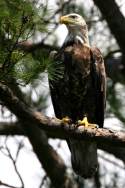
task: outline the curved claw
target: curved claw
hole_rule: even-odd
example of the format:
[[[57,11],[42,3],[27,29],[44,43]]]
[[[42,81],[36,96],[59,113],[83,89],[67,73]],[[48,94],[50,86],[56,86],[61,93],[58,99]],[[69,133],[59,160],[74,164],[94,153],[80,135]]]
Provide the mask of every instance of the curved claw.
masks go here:
[[[83,120],[78,120],[78,126],[83,126],[87,128],[98,128],[98,125],[96,124],[89,123],[87,117],[84,117]]]

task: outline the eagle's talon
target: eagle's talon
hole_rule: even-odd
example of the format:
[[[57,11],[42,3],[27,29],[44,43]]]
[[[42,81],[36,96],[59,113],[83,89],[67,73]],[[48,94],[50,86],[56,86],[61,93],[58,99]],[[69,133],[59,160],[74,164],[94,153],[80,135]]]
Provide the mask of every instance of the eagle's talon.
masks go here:
[[[67,116],[61,119],[62,124],[68,124],[72,123],[72,120]]]
[[[78,120],[78,126],[84,126],[86,128],[98,128],[98,125],[96,124],[89,123],[87,117],[84,117],[83,120]]]

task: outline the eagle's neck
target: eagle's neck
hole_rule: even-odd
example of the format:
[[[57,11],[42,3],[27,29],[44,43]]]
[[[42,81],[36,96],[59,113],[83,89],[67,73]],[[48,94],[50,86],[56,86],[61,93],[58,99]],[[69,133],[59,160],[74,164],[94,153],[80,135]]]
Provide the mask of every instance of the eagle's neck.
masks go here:
[[[81,28],[79,29],[76,30],[76,29],[69,30],[69,32],[64,42],[65,46],[67,43],[80,43],[80,44],[89,46],[89,44],[88,31],[85,31],[85,30]]]

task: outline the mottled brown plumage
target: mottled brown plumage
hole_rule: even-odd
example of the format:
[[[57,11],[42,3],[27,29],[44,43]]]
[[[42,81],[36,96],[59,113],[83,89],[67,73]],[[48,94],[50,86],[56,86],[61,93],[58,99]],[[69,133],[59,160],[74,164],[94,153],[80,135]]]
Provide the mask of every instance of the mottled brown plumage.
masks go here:
[[[82,39],[79,40],[79,37],[76,41],[75,35],[67,40],[59,51],[54,57],[54,62],[56,62],[56,66],[63,66],[63,70],[61,78],[60,78],[55,81],[50,81],[50,88],[52,100],[55,112],[57,118],[63,118],[66,116],[70,117],[74,123],[81,119],[86,115],[89,122],[97,124],[101,127],[103,126],[104,117],[105,101],[105,71],[103,59],[99,49],[95,47],[91,48],[86,41],[82,43]],[[76,173],[86,178],[91,177],[95,173],[98,164],[97,159],[97,146],[95,142],[81,141],[74,140],[69,138],[67,142],[70,149],[71,153],[72,166]]]

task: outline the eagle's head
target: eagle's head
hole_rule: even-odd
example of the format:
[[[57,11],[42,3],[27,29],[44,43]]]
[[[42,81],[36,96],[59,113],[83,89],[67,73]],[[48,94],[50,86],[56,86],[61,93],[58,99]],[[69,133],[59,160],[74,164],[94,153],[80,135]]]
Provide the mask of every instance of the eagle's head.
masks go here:
[[[61,24],[65,24],[66,25],[69,32],[69,35],[67,39],[66,40],[66,41],[72,38],[79,38],[81,43],[88,44],[89,46],[88,34],[88,30],[87,25],[84,19],[81,15],[74,13],[72,13],[67,15],[61,16],[60,21]]]
[[[74,13],[73,13],[60,17],[60,23],[62,23],[66,25],[68,27],[86,27],[87,26],[85,21],[83,17],[81,15]]]

